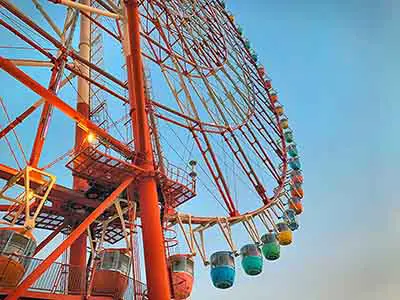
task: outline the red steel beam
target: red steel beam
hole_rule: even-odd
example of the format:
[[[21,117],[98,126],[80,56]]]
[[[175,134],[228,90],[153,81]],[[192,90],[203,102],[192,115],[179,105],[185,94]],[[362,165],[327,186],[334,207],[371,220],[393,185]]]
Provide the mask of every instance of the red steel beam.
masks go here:
[[[80,13],[87,18],[92,22],[98,26],[100,28],[110,35],[115,39],[121,42],[121,38],[117,36],[117,35],[107,28],[102,24],[95,19],[93,18],[88,14],[83,11],[80,12]]]
[[[0,211],[3,212],[8,211],[11,207],[13,205],[0,205]]]
[[[45,56],[51,61],[54,62],[55,60],[55,58],[51,53],[44,49],[38,44],[30,39],[25,35],[12,26],[8,24],[8,23],[1,19],[0,20],[0,24],[15,35],[38,51]]]
[[[43,107],[34,142],[31,153],[29,164],[34,167],[37,167],[41,156],[45,141],[47,136],[48,128],[50,124],[53,108],[53,106],[48,102],[46,102]],[[57,61],[52,70],[51,78],[48,90],[49,89],[52,93],[57,94],[57,86],[61,78],[59,77],[60,67],[59,63],[61,62]]]
[[[32,20],[22,12],[14,5],[7,0],[0,0],[0,6],[2,6],[9,11],[46,39],[51,43],[57,48],[62,51],[66,50],[63,44],[51,35]],[[66,54],[76,60],[82,63],[120,86],[126,89],[126,85],[123,82],[107,72],[100,68],[96,65],[92,63],[88,60],[80,56],[79,54],[72,50],[69,50]]]
[[[82,72],[78,71],[76,67],[75,66],[67,65],[66,64],[66,69],[67,69],[74,74],[80,77],[81,77],[92,84],[98,87],[104,91],[117,98],[125,103],[125,104],[129,102],[126,98],[116,92],[104,85],[93,79],[89,76],[83,74]]]
[[[145,95],[145,89],[143,67],[140,38],[140,27],[139,4],[138,0],[125,0],[127,22],[128,44],[127,58],[126,56],[128,75],[128,85],[132,124],[135,146],[135,150],[144,156],[144,160],[138,165],[150,173],[154,173],[153,155],[147,108],[149,104]],[[148,292],[148,298],[152,300],[171,300],[169,276],[164,245],[164,239],[162,225],[160,222],[160,209],[158,203],[157,183],[154,175],[145,177],[142,181],[138,183],[138,191],[140,203],[146,273]]]
[[[7,29],[22,40],[47,57],[51,61],[55,63],[57,61],[56,57],[49,52],[44,49],[38,44],[36,43],[27,36],[26,36],[4,21],[0,19],[0,25],[4,26]],[[130,102],[126,98],[102,84],[79,71],[79,69],[75,66],[71,64],[65,64],[65,68],[74,74],[82,78],[95,85],[106,92],[124,102],[125,103]]]
[[[4,128],[0,131],[0,139],[1,139],[5,136],[18,125],[21,123],[37,109],[43,102],[43,100],[40,100],[36,102],[26,110],[17,117],[10,123]]]
[[[63,223],[53,231],[39,244],[35,250],[35,251],[33,255],[34,256],[39,252],[46,246],[48,245],[48,243],[52,241],[61,231],[66,225]]]
[[[115,200],[132,182],[134,178],[128,178],[123,181],[120,186],[116,189],[75,229],[46,259],[42,261],[32,273],[22,281],[16,289],[5,298],[5,300],[16,300],[23,295],[26,290],[42,275],[63,252],[79,237],[84,233],[87,228],[110,206],[112,205]]]
[[[112,136],[82,115],[50,91],[41,85],[17,67],[9,60],[1,56],[0,57],[0,68],[1,68],[23,84],[42,97],[49,103],[53,105],[72,119],[85,129],[92,132],[126,157],[132,158],[134,157],[134,153],[129,147]]]

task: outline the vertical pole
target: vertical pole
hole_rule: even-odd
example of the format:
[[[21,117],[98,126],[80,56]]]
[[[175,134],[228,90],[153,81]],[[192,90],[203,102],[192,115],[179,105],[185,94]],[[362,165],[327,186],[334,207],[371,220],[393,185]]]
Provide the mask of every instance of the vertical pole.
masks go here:
[[[87,233],[85,230],[71,246],[70,249],[69,263],[72,265],[77,266],[69,275],[75,279],[73,280],[69,280],[69,291],[78,294],[82,294],[86,285]],[[78,77],[77,88],[77,111],[89,119],[90,105],[89,107],[90,87],[89,82],[81,77]],[[79,44],[80,56],[87,60],[90,60],[90,20],[81,14],[80,27],[80,42]],[[76,125],[75,134],[75,147],[76,149],[86,142],[86,134],[84,130],[77,126]],[[87,190],[87,181],[75,176],[73,177],[73,189],[83,191]],[[88,78],[90,74],[88,67],[85,65],[81,65],[81,72]],[[86,5],[90,5],[90,0],[80,0],[80,3]],[[79,281],[77,279],[79,275]]]
[[[170,300],[170,286],[164,244],[164,240],[162,228],[160,221],[160,210],[158,204],[158,197],[156,180],[153,174],[154,172],[153,155],[146,104],[143,67],[142,61],[140,41],[140,22],[138,0],[125,0],[126,7],[127,29],[127,37],[128,45],[126,54],[128,77],[129,98],[131,110],[132,125],[136,152],[142,156],[139,163],[141,167],[148,171],[149,175],[142,180],[138,185],[138,189],[141,213],[141,218],[143,234],[144,253],[148,291],[148,297],[152,300]]]

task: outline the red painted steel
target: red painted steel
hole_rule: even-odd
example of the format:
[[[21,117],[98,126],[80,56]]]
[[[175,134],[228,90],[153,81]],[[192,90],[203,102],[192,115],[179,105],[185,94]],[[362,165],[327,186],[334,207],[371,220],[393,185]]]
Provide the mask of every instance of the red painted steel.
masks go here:
[[[0,139],[7,135],[7,134],[17,126],[20,124],[36,110],[41,104],[41,102],[36,102],[17,117],[10,123],[4,128],[0,131]]]
[[[8,73],[42,97],[48,102],[56,107],[63,112],[69,117],[79,123],[80,125],[96,134],[98,137],[103,139],[107,142],[117,150],[127,157],[134,157],[134,154],[129,147],[119,141],[110,135],[105,131],[89,120],[84,116],[80,113],[75,110],[70,106],[64,102],[50,91],[44,87],[34,80],[29,76],[14,65],[11,61],[0,56],[0,67]]]
[[[140,34],[139,3],[135,0],[125,0],[127,20],[129,49],[126,61],[129,74],[128,83],[130,97],[133,134],[134,134],[135,150],[143,156],[143,160],[138,164],[143,168],[150,173],[138,185],[138,191],[141,210],[141,220],[143,228],[143,237],[146,272],[149,299],[156,300],[170,300],[170,287],[162,227],[160,223],[160,210],[158,204],[158,197],[156,180],[153,174],[154,170],[152,144],[146,109],[147,104],[146,102],[142,59],[141,54]]]
[[[79,238],[94,221],[98,218],[133,181],[133,178],[128,178],[116,189],[78,226],[74,229],[71,233],[49,256],[27,277],[22,281],[16,289],[5,298],[7,300],[17,300],[49,267],[69,246]]]
[[[52,241],[61,231],[66,225],[64,224],[62,224],[59,226],[53,231],[43,240],[40,243],[36,248],[33,256],[34,256],[38,253]]]

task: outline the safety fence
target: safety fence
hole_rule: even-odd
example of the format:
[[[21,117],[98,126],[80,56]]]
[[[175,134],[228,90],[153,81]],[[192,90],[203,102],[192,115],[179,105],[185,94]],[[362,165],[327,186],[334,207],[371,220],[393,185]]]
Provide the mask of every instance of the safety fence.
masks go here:
[[[54,262],[34,283],[29,289],[30,291],[68,295],[80,295],[86,293],[85,279],[86,277],[86,270],[81,267],[70,265],[58,262]],[[134,279],[128,276],[128,286],[123,298],[127,300],[147,300],[145,283],[133,280]],[[25,268],[25,273],[22,279],[23,280],[33,272],[40,264],[43,260],[35,258],[10,255],[8,257],[8,263],[10,266],[15,264],[15,262],[22,263]],[[2,272],[9,270],[7,266],[3,266],[1,269]],[[6,289],[8,287],[3,285]]]

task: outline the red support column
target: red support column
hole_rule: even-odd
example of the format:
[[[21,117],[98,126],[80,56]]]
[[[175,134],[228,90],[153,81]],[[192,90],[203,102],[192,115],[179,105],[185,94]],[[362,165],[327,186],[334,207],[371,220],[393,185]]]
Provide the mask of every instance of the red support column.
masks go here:
[[[164,240],[162,226],[160,222],[160,210],[158,204],[158,198],[156,182],[154,175],[153,155],[146,103],[144,77],[140,41],[140,21],[138,4],[138,0],[125,0],[126,7],[127,27],[127,38],[128,46],[126,50],[127,54],[128,84],[132,123],[136,153],[141,154],[143,159],[139,162],[139,166],[146,170],[149,174],[138,185],[138,189],[141,213],[147,285],[148,287],[148,297],[152,300],[170,300],[170,286],[164,244]]]
[[[78,294],[85,294],[86,285],[87,249],[87,232],[85,231],[70,247],[69,263],[78,267],[71,271],[69,275],[70,278],[68,287],[69,293]],[[77,111],[87,118],[89,118],[90,108],[90,85],[88,81],[81,77],[78,77],[77,88]],[[90,60],[90,20],[85,16],[81,15],[80,28],[80,35],[79,52],[80,56],[87,60]],[[77,149],[83,145],[87,144],[86,133],[83,129],[76,125],[75,132],[75,149]],[[81,178],[74,176],[73,179],[73,190],[85,191],[88,189],[88,185],[87,181]],[[81,71],[86,78],[90,77],[89,67],[81,65]],[[86,5],[90,5],[90,0],[80,0],[80,3]]]

